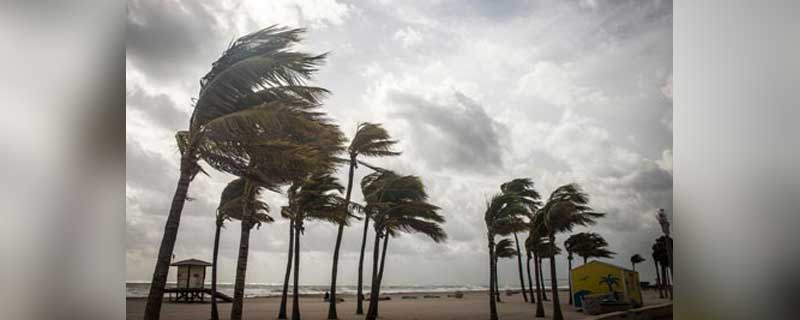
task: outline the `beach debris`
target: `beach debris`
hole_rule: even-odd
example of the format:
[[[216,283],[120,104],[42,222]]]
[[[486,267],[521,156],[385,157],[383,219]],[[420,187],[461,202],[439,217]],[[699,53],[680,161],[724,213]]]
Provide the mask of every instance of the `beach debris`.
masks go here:
[[[391,300],[391,297],[389,296],[381,296],[383,297],[379,297],[378,300],[381,301]]]
[[[456,291],[453,296],[456,298],[460,299],[463,298],[464,294],[464,293],[460,291]]]
[[[418,299],[418,297],[416,296],[402,296],[402,299]]]
[[[430,299],[436,298],[440,298],[440,296],[436,295],[427,295],[423,296],[423,298]]]

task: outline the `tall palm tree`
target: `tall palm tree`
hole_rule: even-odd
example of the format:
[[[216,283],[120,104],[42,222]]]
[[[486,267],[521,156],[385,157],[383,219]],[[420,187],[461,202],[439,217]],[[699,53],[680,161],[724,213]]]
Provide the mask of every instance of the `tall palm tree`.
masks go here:
[[[180,174],[165,226],[154,270],[144,316],[146,320],[159,319],[169,267],[190,182],[203,170],[198,163],[200,158],[216,169],[239,177],[254,158],[272,159],[261,164],[263,173],[275,184],[286,184],[298,174],[316,166],[319,150],[314,148],[320,136],[337,136],[323,133],[339,130],[324,118],[324,114],[314,110],[328,91],[322,88],[305,85],[323,62],[326,55],[312,55],[291,50],[292,46],[300,41],[303,29],[290,29],[273,26],[244,36],[235,41],[212,66],[211,70],[200,80],[200,89],[189,124],[189,129],[176,134],[181,153]]]
[[[369,305],[366,319],[372,320],[377,319],[380,290],[384,270],[389,239],[396,236],[400,233],[420,233],[427,236],[436,242],[440,242],[446,240],[446,234],[440,225],[445,219],[437,212],[440,208],[427,202],[428,196],[420,177],[408,175],[399,175],[387,170],[381,170],[367,176],[362,180],[362,190],[366,204],[364,210],[369,213],[374,221],[375,239],[373,250],[373,261],[372,280]],[[380,266],[378,266],[378,257],[380,240],[383,239],[383,246],[381,257]]]
[[[539,193],[533,188],[534,184],[532,180],[528,178],[518,178],[502,184],[500,189],[504,193],[512,193],[519,197],[519,200],[527,207],[529,218],[540,207],[541,203]],[[525,287],[525,282],[523,276],[521,254],[517,254],[518,266],[518,271],[521,289],[523,294],[524,301],[528,303],[528,299]],[[518,237],[516,231],[513,234],[517,252],[521,252]]]
[[[574,227],[591,225],[595,223],[597,218],[605,216],[601,213],[593,212],[591,207],[588,206],[589,198],[588,194],[584,193],[577,184],[567,184],[556,189],[539,212],[535,217],[534,224],[539,225],[547,234],[549,242],[554,244],[556,234],[571,231]],[[551,286],[553,293],[553,319],[558,320],[563,320],[559,299],[557,292],[557,280],[554,255],[550,259]]]
[[[304,223],[309,220],[320,220],[338,224],[343,223],[343,218],[347,214],[344,200],[339,194],[344,191],[344,187],[327,171],[310,174],[305,178],[294,182],[287,191],[289,201],[288,205],[282,208],[286,216],[290,217],[294,224],[293,291],[292,320],[300,320],[299,291],[299,269],[301,236],[304,232]]]
[[[535,271],[534,274],[536,289],[536,310],[535,317],[540,318],[545,317],[545,314],[543,305],[544,297],[543,298],[544,290],[544,284],[540,274],[542,274],[541,265],[539,262],[539,256],[538,249],[543,241],[542,235],[543,231],[540,227],[532,222],[529,225],[529,234],[526,240],[526,246],[533,254],[533,258]]]
[[[567,252],[568,268],[568,279],[569,291],[568,304],[571,305],[573,304],[571,282],[571,276],[572,262],[574,258],[572,253],[575,252],[580,241],[580,236],[582,233],[574,234],[569,237],[564,243],[564,247]]]
[[[646,259],[642,257],[638,254],[633,254],[630,259],[632,266],[633,271],[636,271],[636,264],[646,261]]]
[[[215,223],[216,226],[213,247],[212,256],[211,289],[212,293],[211,302],[211,320],[218,320],[219,318],[218,308],[216,295],[217,289],[217,279],[218,257],[219,245],[221,229],[224,227],[224,222],[230,219],[227,215],[223,214],[218,207]],[[223,202],[220,202],[220,207],[222,206]]]
[[[543,276],[544,272],[543,265],[543,261],[544,257],[547,257],[542,253],[537,251],[539,270],[539,276],[543,287],[542,294],[542,301],[549,301],[548,297],[547,296],[547,290],[544,290],[545,286],[545,281]]]
[[[241,178],[237,178],[228,184],[222,193],[219,213],[232,219],[240,220],[241,224],[241,234],[235,281],[234,284],[234,300],[231,310],[231,319],[240,319],[242,315],[244,294],[245,277],[249,247],[249,236],[250,230],[254,227],[259,227],[263,223],[269,223],[273,221],[271,217],[267,214],[269,211],[269,206],[258,198],[262,191],[262,188],[251,181]]]
[[[495,259],[498,260],[501,258],[512,258],[518,256],[517,252],[512,246],[511,239],[500,239],[495,246]],[[499,281],[495,283],[495,293],[497,298],[497,302],[501,302],[499,288]],[[497,280],[497,274],[498,270],[495,270],[495,274],[494,276]],[[497,264],[497,261],[494,262]]]
[[[293,220],[284,214],[284,210],[282,210],[282,214],[285,218],[289,218],[289,241],[287,259],[287,263],[285,271],[284,280],[279,311],[278,319],[287,319],[286,308],[289,282],[292,268],[294,240],[294,224]]]
[[[487,208],[484,215],[484,218],[487,229],[487,236],[489,249],[490,279],[490,283],[489,287],[490,291],[490,319],[494,320],[498,319],[495,295],[495,290],[497,281],[496,276],[496,267],[495,236],[500,235],[505,235],[517,231],[517,226],[526,226],[524,218],[528,212],[524,204],[516,194],[510,193],[501,193],[494,196],[487,204]]]
[[[533,257],[532,255],[533,247],[532,249],[533,244],[531,243],[532,239],[526,238],[524,242],[526,253],[526,268],[528,283],[529,294],[531,298],[530,303],[536,303],[534,291],[534,283],[531,276],[530,264]]]
[[[370,123],[359,123],[356,132],[347,149],[349,157],[349,164],[348,179],[345,197],[345,201],[349,206],[350,202],[354,175],[354,171],[358,166],[358,156],[376,157],[393,156],[401,154],[391,149],[398,142],[391,139],[388,133],[380,124]],[[344,228],[344,224],[340,224],[338,229],[334,252],[331,282],[329,307],[328,314],[328,319],[338,319],[336,308],[336,285],[338,269],[338,261],[342,237]],[[359,260],[359,265],[357,291],[357,314],[363,314],[363,267],[364,251],[366,244],[366,239],[370,217],[365,217],[364,229]]]

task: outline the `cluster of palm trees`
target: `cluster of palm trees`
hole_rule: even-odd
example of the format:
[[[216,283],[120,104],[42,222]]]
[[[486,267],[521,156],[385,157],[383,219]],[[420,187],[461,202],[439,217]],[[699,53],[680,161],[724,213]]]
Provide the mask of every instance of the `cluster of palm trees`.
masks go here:
[[[577,226],[587,226],[595,224],[597,219],[605,215],[594,211],[589,205],[589,196],[575,183],[557,187],[545,201],[534,188],[534,182],[528,178],[518,178],[502,184],[499,192],[488,201],[484,217],[487,230],[490,270],[489,302],[490,308],[490,319],[497,319],[498,284],[497,277],[497,259],[511,254],[518,256],[520,280],[524,300],[536,303],[536,317],[545,317],[542,301],[546,299],[544,279],[541,265],[543,260],[549,258],[550,267],[551,293],[553,304],[553,319],[563,319],[557,289],[555,258],[562,251],[555,243],[556,235],[570,231]],[[597,234],[579,233],[571,237],[565,245],[571,265],[572,253],[582,256],[585,260],[592,257],[610,257],[613,253],[606,248],[608,244]],[[522,273],[522,266],[517,235],[518,232],[527,232],[528,236],[524,243],[527,257],[527,275],[529,286],[527,291]],[[496,242],[496,237],[513,235],[517,246],[516,251],[511,247],[511,239],[502,239]],[[535,285],[530,272],[530,259],[534,260]]]
[[[239,220],[242,226],[230,319],[242,319],[250,229],[272,221],[270,206],[259,198],[264,191],[286,194],[289,203],[280,210],[281,216],[289,220],[289,244],[279,317],[285,320],[289,281],[292,274],[292,319],[300,319],[298,294],[301,241],[307,221],[318,220],[336,224],[338,228],[333,257],[328,319],[337,319],[336,304],[338,262],[344,228],[355,218],[365,219],[359,267],[357,313],[363,314],[363,265],[369,222],[373,221],[374,238],[372,280],[367,319],[375,319],[378,314],[378,301],[389,239],[403,233],[422,233],[437,242],[445,240],[446,235],[441,226],[444,221],[437,206],[431,204],[420,177],[399,174],[364,163],[357,158],[399,155],[391,149],[396,143],[380,124],[361,123],[347,147],[345,136],[320,108],[322,100],[329,92],[324,88],[306,85],[326,58],[325,54],[313,55],[293,50],[304,30],[272,26],[236,39],[200,81],[200,89],[187,130],[178,132],[176,138],[181,155],[179,180],[170,209],[156,263],[145,311],[145,319],[159,319],[168,270],[189,185],[198,174],[207,172],[199,164],[201,160],[216,170],[237,176],[223,189],[216,215],[212,273],[212,291],[216,291],[219,235],[226,221]],[[358,204],[351,201],[354,172],[360,164],[375,171],[360,181],[365,203]],[[341,163],[349,166],[347,186],[342,186],[333,175]],[[219,319],[216,298],[212,296],[211,319]]]

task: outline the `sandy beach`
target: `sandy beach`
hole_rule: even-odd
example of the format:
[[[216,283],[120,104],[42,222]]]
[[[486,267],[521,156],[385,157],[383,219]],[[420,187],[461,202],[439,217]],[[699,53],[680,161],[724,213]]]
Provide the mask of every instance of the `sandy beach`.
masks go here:
[[[488,319],[488,298],[486,292],[467,292],[463,299],[449,298],[443,293],[431,293],[441,298],[424,298],[425,293],[403,294],[390,294],[391,300],[380,302],[380,319],[410,320],[415,319]],[[165,302],[162,307],[161,319],[170,320],[190,320],[209,319],[210,303],[181,304]],[[504,301],[498,304],[498,312],[500,319],[534,319],[535,304],[525,303],[520,295],[504,296],[500,298]],[[281,297],[247,299],[244,304],[244,319],[276,319]],[[304,319],[326,319],[328,304],[319,296],[307,296],[301,298],[301,314]],[[131,298],[126,300],[127,310],[126,318],[132,320],[142,319],[146,300],[142,298]],[[343,296],[345,302],[339,303],[337,309],[340,319],[363,319],[364,317],[355,315],[354,296]],[[567,292],[559,292],[565,319],[582,319],[588,316],[576,311],[567,304]],[[667,299],[658,299],[657,291],[643,291],[644,305],[652,305],[667,302]],[[220,303],[220,319],[229,319],[231,303]],[[546,320],[552,315],[552,301],[545,301]],[[402,299],[403,296],[416,296],[418,299]],[[291,310],[291,299],[288,308]]]

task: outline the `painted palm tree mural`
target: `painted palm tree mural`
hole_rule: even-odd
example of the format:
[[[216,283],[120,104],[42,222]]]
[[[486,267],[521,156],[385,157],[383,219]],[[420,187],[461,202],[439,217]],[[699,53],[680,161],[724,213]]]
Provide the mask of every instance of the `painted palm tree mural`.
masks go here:
[[[609,275],[603,276],[601,277],[599,282],[600,284],[604,284],[608,286],[609,292],[616,294],[615,289],[614,291],[614,286],[619,285],[619,278],[616,276],[612,274],[607,274]]]

